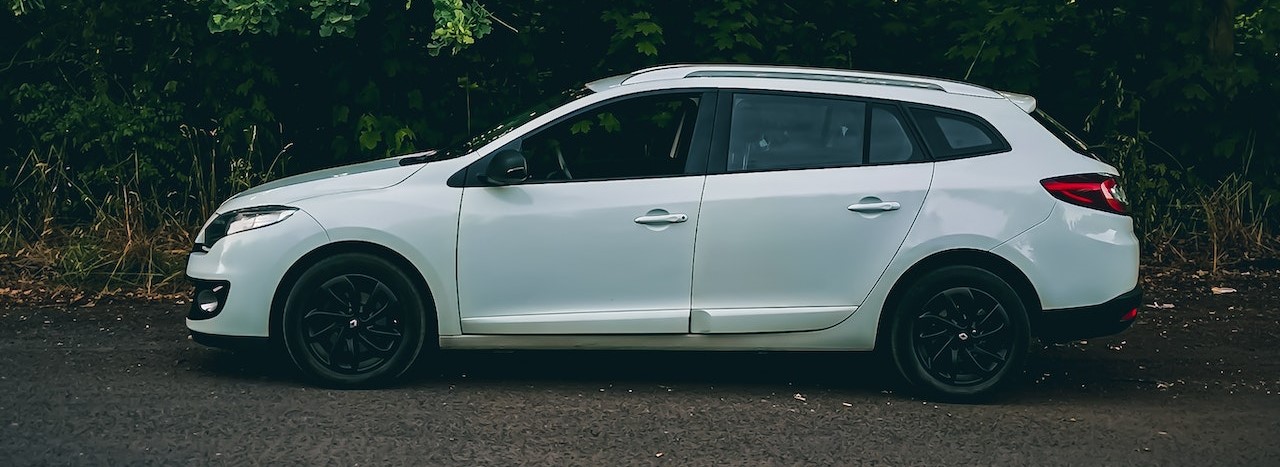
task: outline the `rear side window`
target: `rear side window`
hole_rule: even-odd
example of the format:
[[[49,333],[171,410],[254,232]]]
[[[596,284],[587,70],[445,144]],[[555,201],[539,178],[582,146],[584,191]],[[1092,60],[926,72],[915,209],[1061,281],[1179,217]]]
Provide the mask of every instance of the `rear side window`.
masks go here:
[[[896,107],[859,101],[816,97],[740,93],[734,95],[730,126],[727,168],[728,172],[854,166],[866,164],[901,162],[921,159],[921,153],[910,136],[907,124]]]
[[[990,125],[976,116],[959,112],[935,110],[927,108],[913,107],[911,111],[930,150],[935,158],[944,159],[1003,152],[1009,149],[1008,145]]]

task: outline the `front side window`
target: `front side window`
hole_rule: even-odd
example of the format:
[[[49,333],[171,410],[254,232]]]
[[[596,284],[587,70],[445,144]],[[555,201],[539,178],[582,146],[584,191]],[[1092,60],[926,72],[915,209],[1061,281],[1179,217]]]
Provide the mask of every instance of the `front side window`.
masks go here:
[[[526,158],[531,182],[636,178],[678,175],[685,173],[701,97],[700,93],[674,93],[634,97],[593,108],[556,123],[524,139],[520,149]]]
[[[479,134],[452,145],[445,149],[439,158],[458,157],[469,153],[495,140],[537,117],[549,111],[591,94],[593,92],[586,88],[578,88],[566,91],[537,103],[522,112],[514,114],[501,123]]]
[[[727,171],[742,171],[839,167],[918,160],[923,157],[909,135],[905,121],[896,107],[883,104],[840,99],[783,95],[738,93],[734,96],[729,135]]]

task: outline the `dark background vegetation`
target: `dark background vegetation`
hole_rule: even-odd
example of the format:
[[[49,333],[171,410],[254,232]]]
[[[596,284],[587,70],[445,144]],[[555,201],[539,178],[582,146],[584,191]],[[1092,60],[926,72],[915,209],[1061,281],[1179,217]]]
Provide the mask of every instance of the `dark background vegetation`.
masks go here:
[[[1107,145],[1133,199],[1136,219],[1150,261],[1189,261],[1212,267],[1274,255],[1276,219],[1266,208],[1280,193],[1280,0],[1075,0],[617,1],[326,0],[4,0],[9,11],[0,13],[0,204],[0,256],[4,271],[76,285],[111,288],[161,287],[179,283],[185,252],[195,231],[216,205],[237,190],[283,175],[443,145],[475,133],[545,96],[598,77],[672,62],[751,62],[847,68],[947,77],[1037,96],[1044,107],[1091,143]]]

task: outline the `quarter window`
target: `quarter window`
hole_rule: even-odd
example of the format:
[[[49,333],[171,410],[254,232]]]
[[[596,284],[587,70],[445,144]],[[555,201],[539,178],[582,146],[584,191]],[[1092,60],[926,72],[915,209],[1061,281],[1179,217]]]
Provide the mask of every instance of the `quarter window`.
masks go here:
[[[951,158],[1000,152],[1008,148],[1006,144],[989,126],[976,117],[957,113],[921,108],[912,108],[911,110],[930,150],[936,158]]]
[[[852,166],[874,163],[900,162],[920,159],[920,153],[910,137],[899,111],[893,106],[849,100],[780,95],[739,93],[734,96],[729,136],[727,171],[744,171]]]

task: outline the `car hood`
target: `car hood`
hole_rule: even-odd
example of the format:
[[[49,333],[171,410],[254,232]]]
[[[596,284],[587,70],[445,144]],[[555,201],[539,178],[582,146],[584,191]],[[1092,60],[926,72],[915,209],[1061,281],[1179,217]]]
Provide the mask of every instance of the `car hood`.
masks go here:
[[[285,205],[304,199],[320,196],[347,192],[385,188],[399,183],[421,168],[422,164],[401,165],[402,160],[407,158],[429,156],[431,152],[411,154],[315,171],[284,178],[263,184],[234,195],[221,206],[218,211],[223,212],[246,207],[276,204]]]

